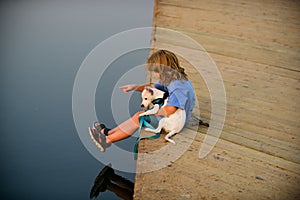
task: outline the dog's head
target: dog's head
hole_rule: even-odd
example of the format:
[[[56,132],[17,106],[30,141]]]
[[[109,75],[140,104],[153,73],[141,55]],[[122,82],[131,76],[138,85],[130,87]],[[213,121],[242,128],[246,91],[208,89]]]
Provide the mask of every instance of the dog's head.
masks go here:
[[[152,102],[154,99],[154,93],[153,89],[147,87],[147,88],[144,89],[141,95],[142,96],[142,100],[141,107],[144,109],[148,109],[152,106]]]
[[[157,102],[154,103],[154,100],[158,100],[160,99],[164,101],[168,98],[169,94],[168,91],[163,91],[156,88],[147,87],[143,90],[142,95],[142,102],[141,107],[145,109],[151,109],[154,105],[159,103]]]

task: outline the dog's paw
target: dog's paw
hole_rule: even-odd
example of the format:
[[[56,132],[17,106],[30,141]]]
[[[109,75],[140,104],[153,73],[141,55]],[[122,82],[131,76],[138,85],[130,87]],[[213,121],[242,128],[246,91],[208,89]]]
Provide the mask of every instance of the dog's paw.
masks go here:
[[[139,117],[144,116],[146,115],[144,111],[143,113],[139,114]]]
[[[165,141],[166,140],[172,143],[172,144],[176,144],[175,141],[169,138],[165,137]]]
[[[153,132],[153,129],[149,128],[145,128],[145,131],[149,132]]]

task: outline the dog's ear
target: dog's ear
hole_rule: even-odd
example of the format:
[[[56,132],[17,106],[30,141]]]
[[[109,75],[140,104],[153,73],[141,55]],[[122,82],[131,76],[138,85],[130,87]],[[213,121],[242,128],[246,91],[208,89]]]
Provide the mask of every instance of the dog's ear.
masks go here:
[[[151,95],[155,94],[154,93],[153,89],[152,89],[149,87],[144,88],[149,92],[150,92]]]
[[[154,92],[150,87],[148,90],[153,97]]]

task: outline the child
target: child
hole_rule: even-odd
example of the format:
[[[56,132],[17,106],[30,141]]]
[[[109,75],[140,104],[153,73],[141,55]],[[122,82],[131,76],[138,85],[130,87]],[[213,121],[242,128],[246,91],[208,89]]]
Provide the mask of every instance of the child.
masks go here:
[[[151,83],[142,85],[132,84],[120,87],[124,93],[128,93],[130,91],[137,91],[142,92],[144,88],[148,86],[155,87],[162,90],[168,90],[169,94],[167,105],[160,109],[156,115],[161,118],[166,117],[174,113],[179,108],[184,109],[186,113],[186,123],[190,119],[193,108],[195,104],[195,97],[194,90],[191,83],[188,79],[183,67],[179,67],[179,62],[175,54],[167,50],[158,50],[149,57],[147,61],[147,69],[153,73],[160,80],[152,85]],[[113,143],[124,139],[134,134],[139,127],[139,115],[144,111],[139,111],[130,118],[115,128],[110,130],[103,124],[96,122],[90,132],[91,137],[93,141],[99,149],[101,151],[103,151]]]

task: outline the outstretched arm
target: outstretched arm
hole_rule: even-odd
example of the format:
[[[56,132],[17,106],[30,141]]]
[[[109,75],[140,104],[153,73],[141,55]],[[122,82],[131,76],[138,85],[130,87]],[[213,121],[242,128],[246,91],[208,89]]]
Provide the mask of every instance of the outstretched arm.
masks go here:
[[[134,90],[135,91],[143,92],[141,91],[143,91],[145,87],[149,87],[149,86],[153,87],[153,85],[150,85],[149,83],[147,84],[132,84],[121,86],[120,89],[122,89],[124,93],[127,93]]]

